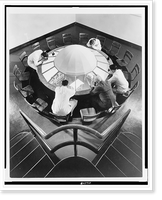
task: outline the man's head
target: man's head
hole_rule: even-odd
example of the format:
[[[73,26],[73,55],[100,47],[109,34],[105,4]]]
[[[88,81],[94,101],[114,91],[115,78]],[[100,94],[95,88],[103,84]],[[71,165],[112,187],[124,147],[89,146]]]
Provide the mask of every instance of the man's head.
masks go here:
[[[113,74],[116,70],[117,69],[116,65],[113,64],[109,66],[110,70],[109,71],[108,70],[109,74]]]
[[[90,40],[89,43],[91,46],[95,44],[96,41],[94,37],[93,39]]]
[[[68,84],[68,80],[63,80],[62,83],[63,86],[67,86]]]
[[[44,50],[41,54],[42,58],[47,59],[48,57],[48,53],[45,51]]]
[[[94,78],[94,85],[97,86],[102,80],[100,76],[98,75],[97,74]]]

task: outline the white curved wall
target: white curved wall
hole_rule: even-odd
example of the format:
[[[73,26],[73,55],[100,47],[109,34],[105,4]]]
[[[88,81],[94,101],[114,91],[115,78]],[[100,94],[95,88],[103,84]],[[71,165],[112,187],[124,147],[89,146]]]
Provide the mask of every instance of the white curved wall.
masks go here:
[[[94,13],[90,14],[85,13],[77,14],[77,12],[73,13],[62,13],[56,13],[52,11],[49,13],[45,10],[43,14],[41,10],[39,13],[34,13],[34,11],[31,13],[23,13],[23,11],[16,13],[9,13],[7,20],[8,44],[8,48],[10,49],[29,41],[43,35],[55,30],[72,23],[76,21],[77,22],[88,26],[114,36],[136,44],[142,46],[142,18],[140,15],[122,14],[98,14]]]
[[[122,14],[87,14],[81,15],[83,14],[79,15],[76,15],[76,20],[77,22],[93,28],[101,31],[124,40],[134,43],[138,45],[142,46],[142,18],[140,15]]]
[[[9,15],[8,16],[8,48],[10,49],[29,41],[43,35],[48,33],[65,26],[75,22],[75,16],[74,14],[70,14],[69,13],[68,18],[66,14],[11,14]]]

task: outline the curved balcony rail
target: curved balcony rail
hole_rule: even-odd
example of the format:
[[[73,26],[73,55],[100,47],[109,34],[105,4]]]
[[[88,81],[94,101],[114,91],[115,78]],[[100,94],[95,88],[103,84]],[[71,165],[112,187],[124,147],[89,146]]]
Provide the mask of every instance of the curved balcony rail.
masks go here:
[[[73,124],[63,125],[57,128],[51,132],[47,134],[36,124],[23,112],[20,109],[20,113],[30,128],[34,136],[38,139],[39,143],[43,146],[46,152],[51,158],[54,162],[55,163],[59,162],[61,159],[56,155],[56,151],[57,151],[62,148],[65,147],[73,145],[74,155],[76,158],[78,155],[77,146],[81,146],[86,148],[96,154],[96,155],[93,160],[90,160],[94,163],[98,162],[97,161],[102,155],[117,136],[121,127],[125,121],[129,114],[131,110],[129,109],[120,117],[102,132],[101,133],[87,126],[77,124]],[[83,135],[90,137],[90,141],[86,141],[82,140],[79,136],[80,132],[80,130]],[[61,133],[60,137],[60,143],[53,142],[56,140],[53,140],[49,142],[52,138]],[[101,145],[96,146],[91,142],[89,142],[93,139],[97,140],[100,144]],[[66,138],[67,139],[63,139],[65,136],[65,132],[69,131],[67,130],[71,130],[69,132],[71,136]],[[67,151],[62,151],[62,153],[63,153]],[[69,142],[69,138],[71,139]]]

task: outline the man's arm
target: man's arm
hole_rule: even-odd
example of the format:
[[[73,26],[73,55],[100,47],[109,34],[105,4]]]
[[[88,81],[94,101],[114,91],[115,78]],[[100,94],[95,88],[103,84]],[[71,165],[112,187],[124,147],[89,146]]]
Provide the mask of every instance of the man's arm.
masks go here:
[[[93,88],[90,93],[93,95],[100,93],[100,92],[102,89],[102,87],[98,86],[97,86]]]
[[[37,66],[41,64],[42,64],[43,60],[43,59],[40,60],[36,59],[38,60],[34,59],[34,63],[36,67]]]
[[[109,81],[111,83],[115,82],[116,80],[115,76],[112,76],[111,78],[106,81]]]
[[[35,66],[37,66],[41,64],[42,64],[43,60],[43,58],[41,58],[41,55],[43,51],[41,49],[40,51],[38,50],[39,51],[34,53],[37,53],[35,55],[34,62]]]

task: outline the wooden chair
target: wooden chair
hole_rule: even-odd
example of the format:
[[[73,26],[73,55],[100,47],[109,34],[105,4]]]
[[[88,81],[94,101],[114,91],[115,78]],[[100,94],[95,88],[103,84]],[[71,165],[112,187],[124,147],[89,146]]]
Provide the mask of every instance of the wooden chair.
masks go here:
[[[133,54],[128,50],[126,50],[124,55],[122,59],[118,58],[116,61],[120,67],[127,67],[127,66],[130,62],[133,57]]]
[[[133,69],[132,69],[130,73],[131,73],[131,81],[135,80],[135,79],[139,73],[140,71],[140,66],[137,64],[136,64]]]
[[[137,81],[128,92],[124,93],[123,96],[128,98],[138,87],[139,85],[139,81]]]
[[[113,41],[111,45],[110,50],[107,51],[108,55],[112,56],[116,56],[118,54],[121,47],[121,44],[115,41]]]
[[[118,94],[116,95],[116,99],[117,103],[121,105],[125,103],[126,101],[134,91],[138,88],[139,84],[139,81],[137,81],[131,88],[130,90],[123,94]]]
[[[27,62],[28,56],[26,52],[27,51],[25,51],[21,53],[19,57],[20,60],[24,66],[25,67],[29,66],[28,65]]]
[[[41,112],[48,106],[48,103],[43,100],[44,99],[38,98],[36,100],[32,105],[32,107],[36,109]]]
[[[40,48],[40,44],[41,43],[37,42],[33,44],[32,47],[33,51],[41,49]]]
[[[81,120],[84,122],[89,122],[87,123],[92,122],[95,120],[99,117],[100,113],[96,113],[95,109],[92,107],[90,108],[85,108],[80,110]]]
[[[44,100],[40,98],[37,98],[35,102],[32,105],[33,108],[36,109],[37,112],[44,117],[50,120],[51,122],[59,124],[62,123],[67,123],[69,119],[71,113],[67,114],[69,115],[63,116],[59,116],[54,114],[54,113],[47,111],[48,103],[46,101],[48,100]]]
[[[135,79],[139,73],[140,72],[140,68],[138,64],[137,63],[131,71],[130,73],[128,70],[123,70],[124,75],[127,80],[129,83],[129,87],[131,87],[131,82],[135,80]]]
[[[121,106],[120,104],[119,106],[115,107],[109,111],[109,109],[107,110],[96,113],[95,109],[93,107],[89,108],[85,108],[80,110],[80,113],[82,122],[89,123],[93,122],[95,120],[100,117],[100,116],[104,114],[108,114],[110,115],[115,113]]]
[[[30,73],[29,72],[25,72],[21,71],[17,65],[15,65],[13,69],[13,73],[15,76],[19,81],[26,81],[30,79]]]
[[[55,40],[55,36],[51,36],[46,38],[47,45],[50,50],[52,50],[56,48],[57,48],[56,41]]]
[[[101,46],[103,48],[105,44],[106,38],[100,35],[97,35],[96,38],[100,40]]]
[[[87,33],[79,33],[79,44],[86,46],[87,43],[89,39],[89,37]]]
[[[72,44],[72,37],[70,33],[64,33],[63,35],[62,33],[63,43],[64,45],[68,45]]]
[[[60,116],[53,114],[55,113],[44,111],[45,110],[41,111],[39,109],[39,114],[48,119],[55,124],[66,123],[68,122],[69,118],[71,113],[67,114],[69,115],[64,116]]]
[[[28,85],[24,87],[22,87],[22,83],[20,82],[18,82],[14,81],[14,86],[16,90],[20,92],[21,95],[25,98],[26,98],[31,95],[34,94],[34,91],[30,85]]]

